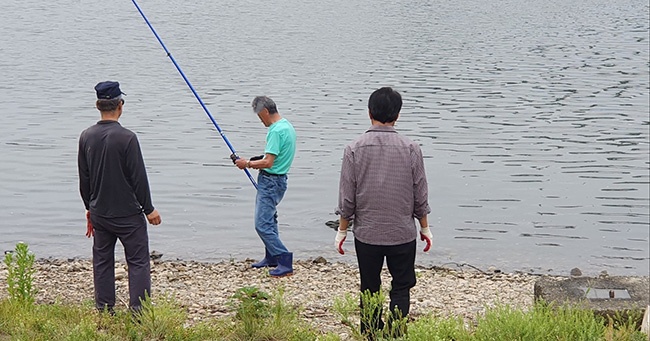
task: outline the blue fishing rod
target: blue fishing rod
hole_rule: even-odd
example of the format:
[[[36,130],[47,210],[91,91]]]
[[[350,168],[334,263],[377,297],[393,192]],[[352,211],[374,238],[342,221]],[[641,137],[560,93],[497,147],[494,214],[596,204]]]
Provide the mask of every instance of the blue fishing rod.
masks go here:
[[[204,103],[190,82],[181,69],[178,64],[165,45],[135,0],[131,0],[144,20],[151,30],[178,71],[187,84],[198,101],[213,124],[232,153],[232,154],[236,155],[236,151],[229,141]],[[249,169],[244,168],[244,172],[248,177],[255,188],[257,189],[257,184],[248,170]]]

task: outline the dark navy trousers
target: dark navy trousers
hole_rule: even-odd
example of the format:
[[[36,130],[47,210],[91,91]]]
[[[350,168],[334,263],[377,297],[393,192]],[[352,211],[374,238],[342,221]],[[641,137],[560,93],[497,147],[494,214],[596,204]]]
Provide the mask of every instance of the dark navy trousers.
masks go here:
[[[133,310],[138,310],[142,307],[140,300],[145,298],[145,293],[150,294],[151,289],[149,245],[146,218],[141,214],[119,218],[104,218],[90,214],[94,229],[93,258],[93,269],[96,307],[101,310],[113,308],[116,302],[115,285],[115,246],[118,238],[123,246],[128,269],[129,295],[129,307]]]

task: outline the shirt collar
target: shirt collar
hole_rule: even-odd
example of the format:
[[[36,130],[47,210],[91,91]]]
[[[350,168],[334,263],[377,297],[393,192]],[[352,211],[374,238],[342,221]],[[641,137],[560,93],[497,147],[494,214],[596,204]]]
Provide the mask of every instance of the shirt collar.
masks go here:
[[[395,126],[387,126],[377,125],[373,125],[365,132],[372,132],[370,131],[379,132],[390,132],[397,133],[397,132],[394,127]]]
[[[115,120],[101,120],[96,123],[98,124],[109,124],[118,123],[119,125],[119,122]]]

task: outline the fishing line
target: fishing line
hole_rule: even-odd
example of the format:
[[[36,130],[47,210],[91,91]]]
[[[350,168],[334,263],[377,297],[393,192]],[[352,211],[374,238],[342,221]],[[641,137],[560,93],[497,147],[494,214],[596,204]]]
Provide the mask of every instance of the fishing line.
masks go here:
[[[216,121],[190,82],[183,72],[180,67],[163,42],[135,0],[131,0],[140,14],[153,33],[156,38],[159,42],[166,53],[198,101],[213,124],[232,153],[236,155],[236,151],[226,136],[220,128]],[[243,170],[248,177],[255,188],[257,189],[257,184],[248,170],[249,169],[244,168]]]

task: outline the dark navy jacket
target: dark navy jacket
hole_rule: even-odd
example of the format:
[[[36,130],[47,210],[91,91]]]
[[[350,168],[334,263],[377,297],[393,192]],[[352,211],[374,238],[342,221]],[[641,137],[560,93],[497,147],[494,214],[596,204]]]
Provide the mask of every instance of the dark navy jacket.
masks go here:
[[[125,217],[141,213],[150,214],[154,209],[152,203],[147,175],[137,136],[131,131],[123,127],[116,121],[102,120],[82,132],[79,139],[78,164],[81,197],[87,210],[92,214],[107,218]]]

